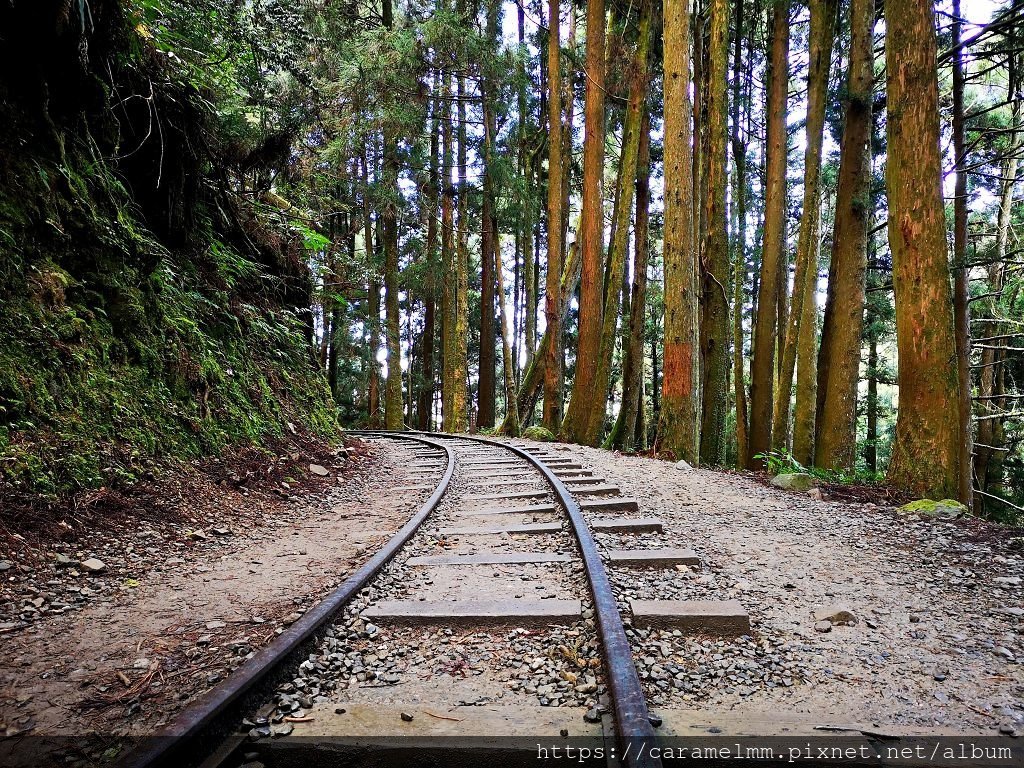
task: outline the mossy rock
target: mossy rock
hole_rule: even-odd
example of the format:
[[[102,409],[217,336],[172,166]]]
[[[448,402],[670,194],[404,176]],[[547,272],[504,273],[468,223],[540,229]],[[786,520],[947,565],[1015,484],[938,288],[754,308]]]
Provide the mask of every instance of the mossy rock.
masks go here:
[[[549,442],[553,441],[556,439],[554,434],[549,430],[541,426],[531,426],[522,432],[522,436],[525,438],[538,441]]]
[[[949,520],[968,515],[968,508],[956,500],[946,499],[938,501],[929,499],[920,499],[901,506],[898,510],[907,515],[915,516],[921,519],[928,519]]]
[[[775,476],[771,481],[772,485],[782,489],[800,492],[805,492],[811,489],[814,485],[814,480],[809,474],[803,473],[788,473]]]

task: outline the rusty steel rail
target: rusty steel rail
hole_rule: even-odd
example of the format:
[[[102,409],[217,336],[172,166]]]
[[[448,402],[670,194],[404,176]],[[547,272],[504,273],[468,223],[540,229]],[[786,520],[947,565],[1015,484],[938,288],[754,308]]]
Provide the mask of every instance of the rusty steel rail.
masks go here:
[[[194,765],[215,751],[235,724],[227,722],[240,715],[244,705],[260,695],[262,687],[305,646],[398,552],[409,541],[446,493],[455,469],[455,456],[450,447],[429,438],[405,433],[371,433],[384,437],[410,440],[431,446],[444,452],[447,457],[446,470],[434,492],[401,529],[369,560],[332,592],[225,680],[185,709],[159,734],[149,737],[117,764],[126,768],[158,768]]]
[[[540,471],[567,512],[584,562],[594,606],[614,711],[616,732],[619,738],[617,757],[630,768],[661,768],[661,758],[650,755],[650,751],[658,742],[629,644],[607,573],[592,534],[579,505],[562,481],[540,460],[519,447],[498,441],[475,436],[428,432],[417,432],[432,438],[466,440],[509,450],[527,461]],[[376,434],[389,435],[398,433],[381,431]]]

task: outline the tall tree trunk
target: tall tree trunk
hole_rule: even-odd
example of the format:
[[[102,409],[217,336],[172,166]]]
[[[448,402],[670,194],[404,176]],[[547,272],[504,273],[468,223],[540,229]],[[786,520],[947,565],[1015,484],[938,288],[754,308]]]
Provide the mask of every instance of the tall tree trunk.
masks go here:
[[[455,210],[455,189],[452,183],[454,142],[451,109],[452,91],[449,76],[444,72],[442,80],[442,260],[444,267],[444,313],[442,325],[442,427],[447,432],[465,432],[465,377],[466,323],[460,316],[459,285],[461,273],[465,272],[465,265],[460,269],[460,254],[454,220]]]
[[[952,41],[953,49],[953,105],[952,128],[956,176],[954,198],[953,260],[954,290],[953,294],[956,353],[959,382],[959,429],[960,433],[958,461],[959,500],[973,511],[973,445],[970,364],[971,347],[967,255],[968,217],[967,182],[964,115],[964,68],[961,41],[962,18],[960,12],[960,0],[953,0]]]
[[[580,235],[582,263],[579,322],[575,378],[566,415],[561,427],[561,436],[565,441],[587,444],[594,442],[592,430],[595,409],[603,410],[604,389],[597,387],[595,364],[600,354],[603,318],[603,187],[605,120],[605,0],[587,0],[586,45],[586,65],[584,165],[582,200],[582,221]]]
[[[789,439],[792,390],[798,352],[801,325],[809,314],[804,309],[808,281],[816,283],[816,269],[812,274],[811,263],[817,250],[815,239],[820,217],[820,170],[828,79],[834,36],[837,0],[810,0],[811,25],[809,43],[808,100],[806,127],[806,146],[804,156],[804,194],[795,264],[794,282],[782,352],[782,360],[773,413],[772,446],[776,451],[785,451]],[[805,417],[810,423],[812,441],[815,401],[813,397],[808,404],[805,398]],[[813,446],[805,444],[800,447],[804,458],[809,461],[813,454]],[[806,382],[812,382],[814,377],[806,377]],[[807,359],[808,366],[813,364],[813,359]]]
[[[440,261],[438,251],[438,225],[440,174],[440,99],[438,95],[438,78],[443,76],[437,71],[434,82],[435,96],[432,107],[430,134],[430,152],[426,209],[427,216],[425,250],[429,269],[425,279],[423,336],[421,348],[421,376],[417,406],[417,429],[430,431],[434,391],[434,362],[435,320],[438,283],[436,276]]]
[[[726,145],[728,125],[727,82],[729,7],[727,0],[711,0],[708,53],[706,168],[706,185],[708,193],[704,198],[704,221],[706,232],[703,250],[701,351],[702,367],[702,411],[700,459],[704,464],[719,465],[724,464],[726,444],[725,425],[728,407],[729,343],[729,252],[726,201]]]
[[[693,162],[691,156],[690,60],[690,0],[665,0],[663,26],[665,102],[664,147],[664,255],[664,367],[660,404],[657,384],[658,366],[656,344],[652,346],[654,410],[658,417],[658,447],[692,463],[698,462],[699,408],[697,273],[698,267],[694,244]]]
[[[520,86],[518,94],[519,127],[518,156],[525,179],[525,199],[523,207],[523,217],[520,230],[522,241],[524,300],[524,330],[525,364],[529,365],[535,355],[537,308],[537,295],[535,291],[533,232],[536,218],[535,203],[535,169],[533,153],[529,151],[527,145],[531,135],[528,129],[527,73],[524,62],[520,69]],[[520,46],[524,48],[527,44],[525,30],[525,9],[521,3],[517,9],[518,37]],[[541,89],[543,98],[545,89],[542,81]],[[519,347],[517,335],[514,350]],[[540,62],[543,66],[543,55]]]
[[[629,94],[623,130],[621,158],[613,216],[612,235],[607,259],[608,265],[604,282],[606,287],[600,350],[594,377],[594,393],[595,401],[587,434],[589,444],[598,444],[601,439],[605,421],[606,403],[605,394],[608,390],[614,350],[617,336],[616,331],[629,242],[629,227],[635,189],[644,103],[648,81],[647,72],[652,10],[650,0],[640,0],[640,15],[637,47],[630,68]]]
[[[457,127],[457,145],[456,172],[458,183],[456,240],[455,246],[456,256],[454,279],[454,339],[455,347],[452,352],[453,362],[453,410],[450,427],[446,426],[446,431],[463,432],[469,429],[468,410],[468,348],[469,326],[468,293],[468,234],[469,230],[468,147],[466,109],[467,96],[464,75],[460,71],[456,79]],[[468,24],[464,0],[457,0],[456,9],[459,18]]]
[[[496,340],[494,308],[495,296],[495,273],[494,269],[495,251],[494,193],[490,161],[485,158],[483,174],[483,194],[481,220],[481,306],[477,427],[489,428],[495,425],[496,393],[495,368],[496,364],[495,345]],[[485,115],[490,111],[487,102],[489,90],[486,86],[482,89]],[[491,155],[489,146],[485,146],[484,157],[488,159]]]
[[[871,166],[870,141],[872,127],[871,108],[873,97],[873,52],[874,0],[852,0],[850,10],[851,42],[833,236],[828,287],[818,362],[818,376],[815,465],[831,470],[852,471],[856,463],[857,395],[865,297],[865,275],[867,258],[868,224],[873,209],[870,185]]]
[[[866,403],[866,438],[864,452],[865,463],[869,472],[873,473],[877,472],[878,416],[878,367],[879,363],[877,334],[872,334],[869,338],[869,344],[867,362],[867,371],[868,385]]]
[[[820,240],[820,216],[814,221],[814,229],[811,235],[811,249],[807,258],[807,277],[805,281],[802,305],[803,320],[801,320],[798,339],[795,404],[793,426],[793,455],[796,461],[805,466],[813,464],[817,394],[817,342],[818,336],[817,287]]]
[[[390,430],[403,429],[402,372],[401,365],[399,287],[399,267],[397,210],[401,193],[398,183],[399,166],[398,153],[398,137],[394,126],[387,126],[384,131],[383,168],[383,180],[386,197],[380,221],[384,251],[385,307],[385,333],[388,374],[385,389],[385,427]],[[392,0],[383,0],[383,17],[384,27],[389,30],[393,28]]]
[[[541,344],[544,361],[544,393],[542,425],[553,433],[558,433],[561,416],[563,369],[560,282],[564,250],[563,203],[564,189],[563,172],[563,158],[560,49],[560,0],[548,0],[549,14],[549,27],[547,57],[548,63],[548,113],[549,149],[547,215],[547,264],[545,310],[547,349]]]
[[[647,272],[649,253],[650,162],[650,114],[645,105],[640,129],[638,155],[635,179],[636,213],[634,244],[633,275],[629,310],[628,329],[623,350],[623,374],[622,403],[615,424],[605,446],[631,450],[635,443],[636,423],[641,405],[644,364],[643,334],[646,311]]]
[[[734,191],[734,216],[735,222],[734,267],[732,322],[733,378],[736,419],[736,468],[745,467],[748,448],[748,423],[746,389],[744,380],[743,305],[747,271],[746,262],[746,143],[742,140],[740,131],[742,68],[742,49],[744,13],[744,0],[738,0],[735,4],[735,31],[733,56],[732,121],[732,151],[735,168]]]
[[[750,427],[747,466],[754,470],[764,466],[763,460],[758,458],[770,451],[772,440],[773,405],[773,385],[775,373],[776,335],[780,297],[787,287],[780,279],[785,256],[787,140],[786,124],[789,72],[789,0],[777,0],[772,9],[770,28],[770,56],[768,64],[768,90],[766,112],[767,135],[766,148],[766,187],[762,253],[753,340],[753,358],[751,376]]]
[[[367,264],[368,283],[367,317],[369,328],[369,372],[368,395],[368,425],[372,428],[379,428],[382,423],[380,411],[380,365],[377,358],[380,346],[379,328],[380,324],[380,289],[378,266],[374,235],[373,207],[369,195],[369,151],[364,147],[362,161],[362,178],[364,193],[364,245]]]
[[[959,386],[942,194],[934,6],[929,0],[885,0],[888,126],[886,171],[890,246],[892,251],[898,359],[899,409],[888,479],[893,485],[930,498],[946,498],[959,493],[959,445],[961,438],[958,414]]]

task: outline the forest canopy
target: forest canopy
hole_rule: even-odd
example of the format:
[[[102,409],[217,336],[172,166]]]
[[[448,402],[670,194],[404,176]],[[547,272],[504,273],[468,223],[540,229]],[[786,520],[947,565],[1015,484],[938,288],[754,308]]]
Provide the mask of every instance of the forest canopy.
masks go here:
[[[722,467],[812,472],[835,482],[887,482],[908,495],[959,500],[990,518],[1016,519],[1024,506],[1024,416],[1018,382],[1024,374],[1021,175],[1024,5],[1020,0],[547,0],[354,0],[88,0],[40,3],[14,0],[0,8],[0,309],[14,334],[0,344],[0,473],[15,488],[60,492],[135,476],[152,457],[198,455],[293,428],[371,427],[520,432]]]

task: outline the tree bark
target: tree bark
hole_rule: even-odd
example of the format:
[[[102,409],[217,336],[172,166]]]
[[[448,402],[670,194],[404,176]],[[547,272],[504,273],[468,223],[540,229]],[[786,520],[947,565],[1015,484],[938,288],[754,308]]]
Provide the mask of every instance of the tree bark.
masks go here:
[[[547,349],[541,344],[544,361],[544,393],[542,425],[553,433],[558,433],[561,418],[563,370],[560,281],[564,254],[563,198],[564,194],[562,122],[560,48],[560,0],[548,0],[549,12],[549,27],[547,55],[549,92],[548,99],[549,152],[547,210],[547,264],[545,310]]]
[[[649,254],[649,216],[650,194],[650,114],[645,106],[641,123],[635,182],[636,210],[633,269],[628,325],[623,352],[623,374],[622,403],[615,423],[605,446],[630,451],[635,443],[638,415],[641,406],[644,365],[643,335],[646,312],[647,273]]]
[[[603,187],[605,120],[605,0],[587,0],[586,41],[586,64],[584,166],[582,198],[582,219],[580,235],[582,264],[579,321],[575,377],[567,411],[561,427],[561,436],[564,441],[587,444],[594,442],[592,427],[595,409],[603,408],[604,389],[598,390],[595,375],[600,353],[603,319]]]
[[[380,365],[377,358],[380,346],[379,328],[380,324],[380,286],[374,236],[374,225],[371,201],[369,195],[369,151],[364,147],[362,161],[362,178],[364,193],[364,244],[368,276],[367,320],[369,327],[368,425],[372,428],[379,428],[382,422],[380,411]]]
[[[726,201],[726,169],[728,120],[727,81],[729,9],[727,0],[711,0],[708,50],[707,129],[705,166],[707,194],[704,198],[704,221],[706,232],[703,250],[701,351],[702,367],[702,412],[700,458],[702,463],[718,466],[724,463],[726,445],[725,424],[728,407],[729,343],[729,252]]]
[[[616,332],[629,240],[629,226],[633,203],[643,110],[647,87],[647,69],[652,11],[650,0],[640,0],[640,15],[637,47],[630,68],[628,99],[623,128],[621,159],[616,188],[611,241],[609,245],[606,274],[604,279],[605,291],[600,345],[594,377],[593,401],[586,430],[586,442],[595,446],[600,443],[604,427],[612,361],[617,336]]]
[[[899,409],[888,479],[894,486],[931,498],[948,498],[959,493],[959,386],[942,194],[934,6],[928,0],[886,0],[887,148],[886,180],[889,211],[889,240],[892,253],[898,360]]]
[[[747,466],[752,469],[760,469],[765,465],[759,457],[768,453],[772,444],[773,398],[773,384],[775,372],[776,334],[780,296],[785,290],[785,285],[780,279],[781,266],[785,261],[787,137],[786,128],[789,70],[789,39],[788,0],[780,0],[773,5],[770,29],[770,57],[768,65],[768,91],[766,113],[767,134],[766,149],[766,187],[762,254],[754,331],[750,415],[750,427]]]
[[[745,467],[748,450],[748,414],[744,370],[743,315],[744,293],[747,272],[746,259],[746,145],[741,136],[740,125],[742,69],[742,49],[744,14],[744,0],[737,0],[735,4],[735,31],[733,55],[732,120],[732,151],[735,170],[735,177],[733,186],[735,227],[733,301],[732,314],[732,357],[736,426],[736,454],[735,467],[740,468]]]
[[[657,386],[658,366],[656,345],[652,347],[654,408],[659,420],[657,446],[690,463],[698,462],[699,404],[697,275],[698,267],[694,244],[693,161],[691,156],[690,51],[690,0],[665,0],[663,22],[665,113],[664,136],[664,305],[664,367],[660,403]]]
[[[434,393],[434,353],[437,295],[438,284],[435,276],[439,265],[438,242],[438,222],[440,171],[440,100],[435,89],[430,128],[430,155],[428,175],[427,225],[425,251],[429,267],[425,282],[424,304],[424,323],[421,356],[421,376],[417,406],[417,428],[424,431],[431,431]],[[435,76],[434,88],[438,89],[438,79],[442,76],[439,71]]]
[[[826,469],[851,472],[856,463],[857,394],[864,312],[868,233],[868,223],[873,209],[870,185],[871,164],[870,141],[872,126],[871,109],[873,97],[873,52],[874,0],[852,0],[850,10],[851,45],[840,155],[840,164],[827,296],[818,361],[818,378],[815,465]]]
[[[810,0],[809,62],[803,202],[795,264],[794,281],[782,354],[782,362],[773,411],[772,446],[775,451],[785,451],[789,440],[792,390],[798,352],[801,325],[810,314],[804,310],[805,298],[808,294],[808,281],[816,284],[816,270],[811,270],[817,248],[814,233],[818,231],[820,215],[820,170],[828,79],[834,36],[837,0]],[[809,402],[804,398],[804,417],[810,425],[810,433],[805,430],[801,453],[809,464],[814,448],[806,443],[813,440],[813,424],[816,399],[812,397]],[[809,383],[814,381],[813,375],[804,378]],[[813,357],[804,362],[813,366]],[[813,343],[807,348],[813,350]]]

